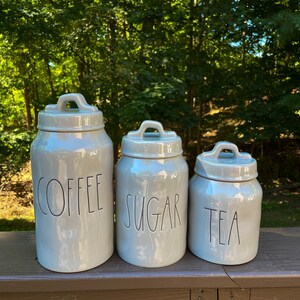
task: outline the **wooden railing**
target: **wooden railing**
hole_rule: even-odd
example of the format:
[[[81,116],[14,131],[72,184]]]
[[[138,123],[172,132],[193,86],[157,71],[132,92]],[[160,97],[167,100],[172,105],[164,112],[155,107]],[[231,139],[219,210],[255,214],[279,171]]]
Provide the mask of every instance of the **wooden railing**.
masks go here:
[[[35,251],[35,232],[0,232],[0,299],[64,299],[68,300],[97,299],[143,299],[165,300],[192,299],[241,299],[300,299],[300,228],[280,228],[268,229],[261,229],[259,251],[257,257],[252,261],[246,264],[237,266],[224,266],[210,263],[197,258],[188,251],[180,261],[170,266],[161,268],[144,268],[132,266],[123,261],[115,254],[104,264],[94,269],[85,272],[69,274],[55,273],[42,268],[37,261]]]

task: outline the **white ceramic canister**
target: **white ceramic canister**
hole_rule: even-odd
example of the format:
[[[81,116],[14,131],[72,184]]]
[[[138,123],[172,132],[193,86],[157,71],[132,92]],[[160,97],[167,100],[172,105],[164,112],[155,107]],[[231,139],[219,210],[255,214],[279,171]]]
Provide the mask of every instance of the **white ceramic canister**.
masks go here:
[[[177,262],[184,254],[186,250],[188,179],[188,166],[182,155],[182,145],[180,137],[173,131],[165,131],[159,121],[143,121],[138,131],[130,131],[122,140],[122,157],[116,165],[116,178],[117,182],[116,199],[117,250],[121,258],[131,264],[144,267],[161,267]],[[149,128],[156,129],[158,132],[144,132]]]
[[[112,182],[113,174],[113,144],[104,129],[103,114],[94,106],[88,105],[84,98],[81,94],[65,94],[60,97],[56,105],[47,105],[44,111],[39,113],[38,126],[39,132],[31,147],[31,157],[35,212],[37,257],[41,265],[50,270],[61,272],[78,272],[93,268],[106,261],[113,254],[113,186]],[[75,102],[79,109],[67,109],[68,102]]]
[[[235,144],[227,142],[218,142],[212,151],[201,153],[197,158],[195,168],[195,174],[190,181],[189,192],[189,228],[188,245],[190,250],[197,256],[205,260],[215,263],[229,265],[242,264],[250,261],[256,256],[258,249],[261,212],[262,190],[260,185],[256,179],[257,175],[257,165],[256,160],[252,158],[250,154],[240,152]],[[229,153],[224,151],[229,149]]]

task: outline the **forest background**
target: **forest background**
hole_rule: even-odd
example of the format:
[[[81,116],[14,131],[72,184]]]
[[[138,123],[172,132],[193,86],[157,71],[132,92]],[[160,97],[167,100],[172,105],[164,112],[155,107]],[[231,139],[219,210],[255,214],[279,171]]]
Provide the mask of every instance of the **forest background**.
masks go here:
[[[31,185],[30,176],[24,180],[20,180],[24,164],[28,166],[30,145],[37,132],[37,115],[48,103],[55,103],[61,94],[72,92],[81,92],[90,104],[96,105],[103,111],[106,122],[106,131],[114,142],[115,160],[119,157],[121,138],[130,130],[137,129],[143,120],[150,119],[161,121],[166,129],[175,130],[183,141],[184,154],[190,167],[191,176],[197,154],[211,149],[217,141],[226,140],[237,144],[240,150],[249,152],[258,160],[259,180],[265,191],[273,196],[283,191],[289,191],[276,202],[265,197],[263,208],[267,211],[288,206],[296,224],[300,225],[299,183],[300,179],[300,80],[300,5],[298,0],[271,1],[267,0],[230,0],[226,1],[172,0],[87,0],[83,1],[69,0],[1,0],[0,7],[0,188],[2,194],[9,191],[19,195],[18,200],[23,205],[32,205]]]

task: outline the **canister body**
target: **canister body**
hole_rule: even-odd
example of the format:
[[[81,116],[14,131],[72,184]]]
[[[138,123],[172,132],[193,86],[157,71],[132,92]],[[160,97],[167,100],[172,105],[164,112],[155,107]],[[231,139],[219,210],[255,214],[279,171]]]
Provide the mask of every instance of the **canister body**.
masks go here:
[[[60,272],[78,272],[93,268],[104,262],[113,254],[113,198],[112,187],[113,165],[113,145],[103,128],[99,130],[75,132],[52,132],[40,130],[31,148],[31,156],[36,227],[36,236],[37,256],[39,261],[45,268]]]
[[[188,168],[186,162],[181,155],[174,157],[153,159],[129,157],[124,155],[118,163],[116,168],[117,184],[116,192],[117,246],[118,252],[121,258],[130,263],[138,266],[149,267],[162,267],[176,262],[184,255],[186,248],[187,214],[188,178]]]
[[[190,181],[189,192],[189,234],[188,241],[189,249],[197,256],[205,260],[215,263],[228,265],[232,265],[245,263],[253,259],[256,255],[258,250],[259,232],[261,213],[262,189],[258,182],[255,178],[248,181],[231,182],[219,181],[205,178],[195,174]]]

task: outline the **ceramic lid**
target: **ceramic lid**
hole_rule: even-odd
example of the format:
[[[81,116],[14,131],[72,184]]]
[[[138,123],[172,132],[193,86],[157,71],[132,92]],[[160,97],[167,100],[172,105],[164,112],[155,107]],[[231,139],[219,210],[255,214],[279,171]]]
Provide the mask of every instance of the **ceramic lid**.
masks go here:
[[[212,151],[205,152],[199,155],[196,160],[195,171],[198,175],[211,179],[223,181],[245,181],[250,180],[257,177],[257,164],[255,159],[248,153],[239,152],[238,148],[235,144],[228,142],[218,142],[215,146]],[[228,150],[231,152],[224,152],[224,150]]]
[[[63,94],[58,100],[57,104],[52,105],[47,105],[44,111],[41,111],[38,116],[38,129],[45,131],[64,132],[75,132],[96,130],[104,128],[103,115],[101,111],[99,111],[97,107],[88,104],[82,94],[77,93]],[[67,102],[75,102],[78,108],[76,109],[71,109],[67,108]]]
[[[181,138],[173,131],[165,131],[161,123],[156,121],[146,120],[141,124],[140,128],[136,131],[130,131],[127,135],[123,137],[122,142],[122,154],[127,156],[139,158],[168,158],[178,156],[182,154],[182,145]],[[156,129],[158,132],[146,132],[147,129]]]

